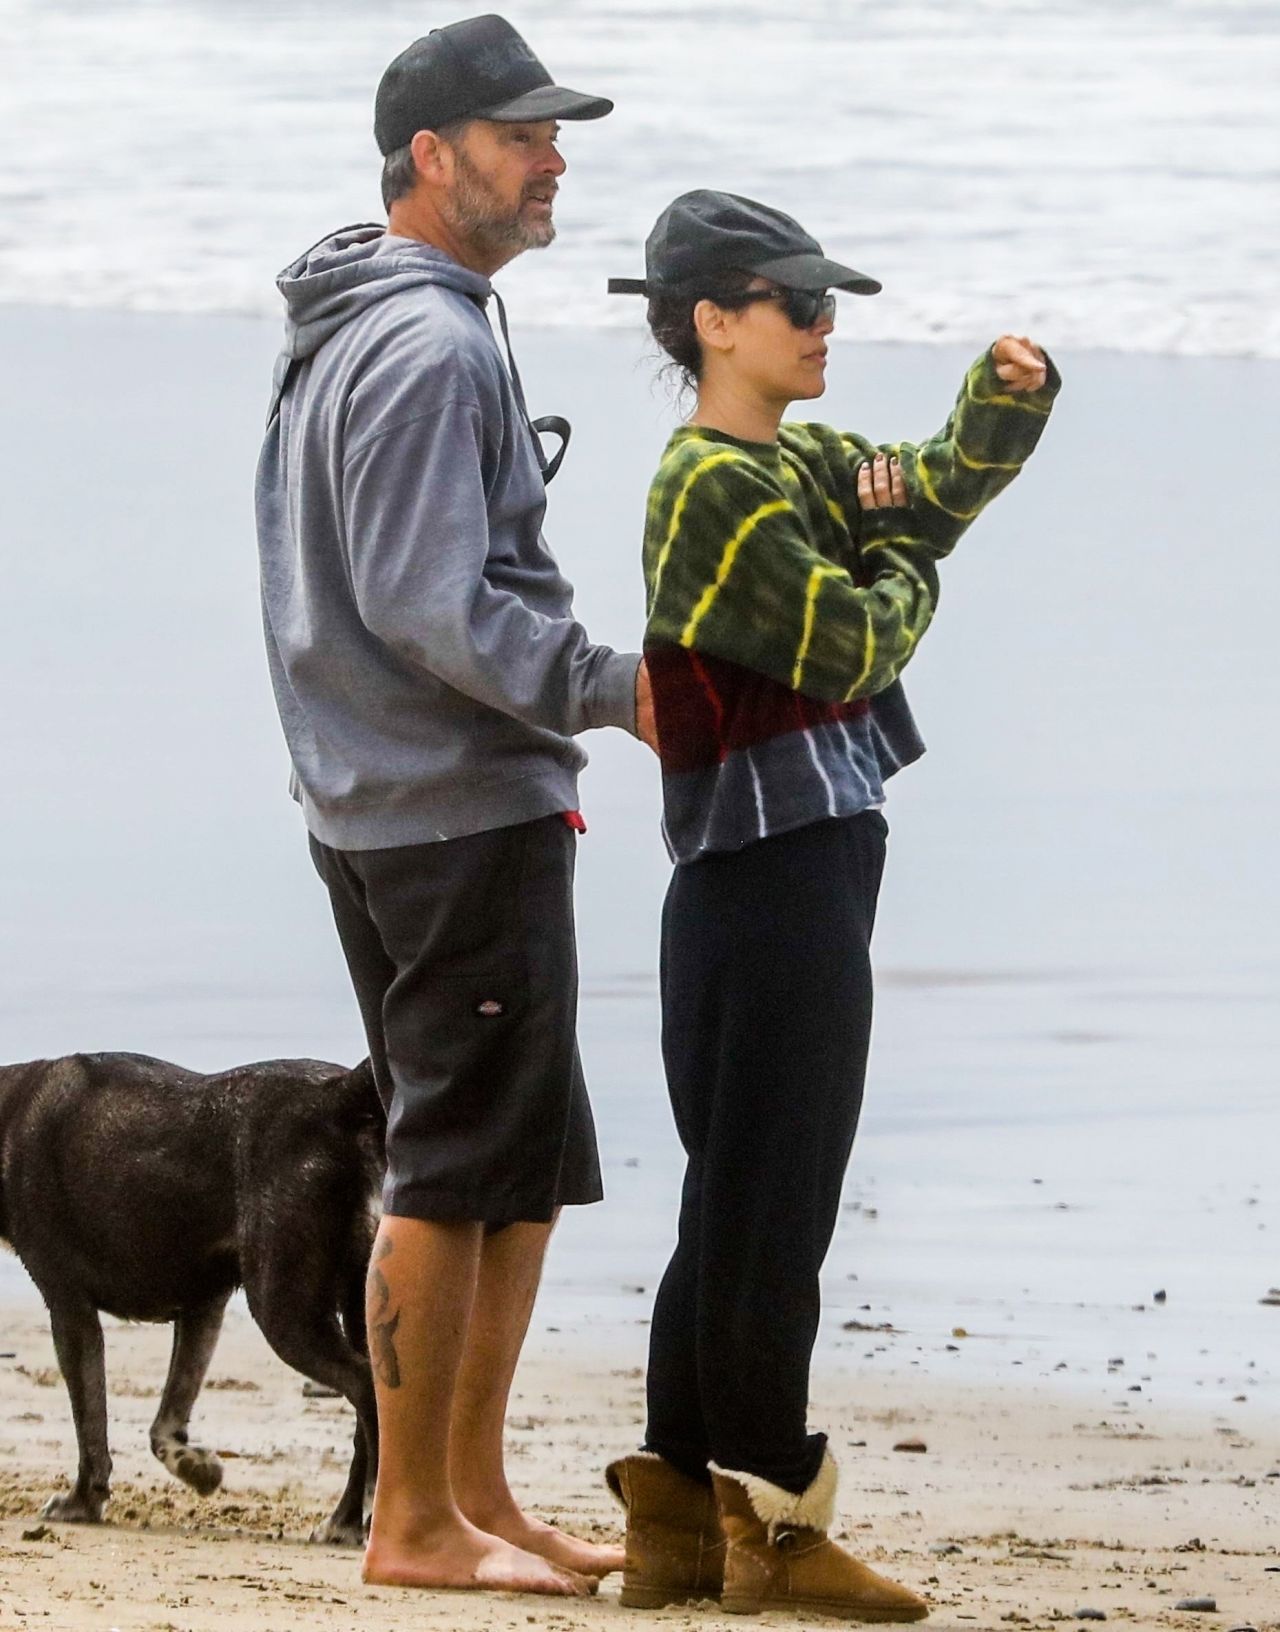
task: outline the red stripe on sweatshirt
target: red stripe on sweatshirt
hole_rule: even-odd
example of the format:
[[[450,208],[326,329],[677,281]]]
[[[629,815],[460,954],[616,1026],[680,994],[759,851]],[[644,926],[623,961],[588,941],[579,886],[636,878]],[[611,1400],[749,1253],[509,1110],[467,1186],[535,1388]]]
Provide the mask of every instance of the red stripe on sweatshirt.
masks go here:
[[[645,655],[653,691],[660,755],[664,768],[674,772],[712,767],[736,750],[748,748],[787,734],[862,716],[870,707],[866,698],[848,704],[830,703],[810,698],[740,665],[663,642],[646,643]]]

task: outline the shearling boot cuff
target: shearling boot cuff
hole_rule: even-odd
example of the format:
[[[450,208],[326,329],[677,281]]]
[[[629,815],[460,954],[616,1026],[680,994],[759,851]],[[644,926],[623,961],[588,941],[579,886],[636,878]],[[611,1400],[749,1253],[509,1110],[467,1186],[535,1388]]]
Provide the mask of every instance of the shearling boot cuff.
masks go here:
[[[837,1465],[830,1451],[826,1449],[819,1471],[805,1491],[794,1494],[756,1475],[710,1464],[712,1473],[734,1481],[744,1490],[757,1517],[767,1528],[769,1543],[773,1544],[780,1532],[795,1529],[814,1530],[825,1535],[834,1521],[838,1473]]]

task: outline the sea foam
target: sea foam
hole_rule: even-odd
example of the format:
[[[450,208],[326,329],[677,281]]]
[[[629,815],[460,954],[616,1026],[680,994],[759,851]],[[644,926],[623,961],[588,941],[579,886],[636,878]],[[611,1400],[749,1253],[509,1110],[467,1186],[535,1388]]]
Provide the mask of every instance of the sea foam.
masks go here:
[[[838,255],[883,279],[882,298],[845,305],[841,331],[881,340],[979,341],[1002,327],[1032,332],[1058,347],[1280,357],[1275,271],[1280,251],[1280,4],[1251,0],[908,0],[887,7],[848,0],[633,1],[619,6],[525,0],[518,21],[561,82],[614,96],[618,109],[604,124],[566,126],[559,243],[551,253],[526,256],[502,275],[522,324],[593,326],[639,323],[638,304],[606,297],[607,276],[638,272],[648,225],[675,192],[704,184],[746,192],[792,210]],[[328,229],[381,215],[370,107],[383,64],[437,16],[403,0],[301,0],[264,7],[241,0],[9,0],[0,10],[0,113],[9,131],[0,164],[0,301],[145,310],[276,312],[275,271]]]

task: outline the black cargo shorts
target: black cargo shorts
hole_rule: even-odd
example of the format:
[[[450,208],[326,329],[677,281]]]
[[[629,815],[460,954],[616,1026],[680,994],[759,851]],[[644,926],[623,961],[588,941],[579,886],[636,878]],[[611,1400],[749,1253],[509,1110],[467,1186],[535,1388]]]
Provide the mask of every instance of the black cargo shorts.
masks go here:
[[[361,1012],[377,1085],[388,1116],[384,1210],[391,1215],[442,1221],[547,1222],[559,1206],[596,1202],[602,1195],[596,1138],[576,1041],[577,965],[572,895],[576,834],[559,815],[456,839],[379,850],[339,851],[310,839],[312,858],[329,891],[337,928]]]

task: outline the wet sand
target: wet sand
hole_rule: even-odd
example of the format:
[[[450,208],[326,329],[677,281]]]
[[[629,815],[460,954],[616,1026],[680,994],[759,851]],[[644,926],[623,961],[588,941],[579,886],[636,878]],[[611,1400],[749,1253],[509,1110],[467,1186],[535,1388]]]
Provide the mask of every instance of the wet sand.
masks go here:
[[[1110,1621],[1138,1627],[1280,1627],[1280,1440],[1245,1401],[1222,1413],[1147,1406],[1110,1378],[1084,1399],[1044,1385],[966,1386],[933,1377],[904,1358],[871,1377],[847,1361],[823,1366],[814,1403],[843,1467],[839,1530],[862,1555],[928,1595],[938,1629],[1014,1625],[1045,1629],[1083,1607],[1102,1609]],[[335,1499],[344,1475],[351,1418],[344,1402],[303,1399],[299,1379],[272,1357],[245,1314],[233,1312],[193,1423],[193,1436],[224,1456],[224,1489],[203,1502],[170,1479],[148,1455],[145,1436],[167,1357],[167,1332],[110,1324],[107,1336],[115,1484],[108,1523],[100,1528],[41,1526],[37,1510],[74,1464],[68,1409],[43,1322],[30,1310],[4,1322],[4,1346],[17,1357],[0,1361],[0,1628],[49,1625],[72,1632],[117,1626],[123,1632],[287,1632],[297,1628],[517,1628],[532,1623],[566,1631],[612,1625],[719,1627],[743,1624],[708,1607],[641,1614],[618,1607],[616,1578],[589,1604],[364,1589],[355,1552],[308,1545],[305,1537]],[[605,1462],[635,1446],[641,1420],[643,1329],[617,1329],[607,1349],[582,1326],[554,1331],[536,1330],[518,1381],[510,1432],[512,1479],[534,1509],[592,1537],[618,1534],[618,1512],[599,1477]],[[1176,1603],[1207,1594],[1217,1599],[1218,1616],[1178,1613]],[[894,1452],[893,1445],[918,1436],[925,1453]]]

